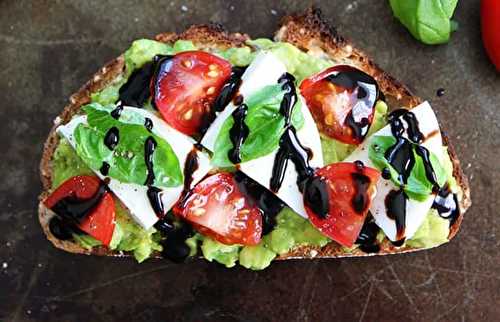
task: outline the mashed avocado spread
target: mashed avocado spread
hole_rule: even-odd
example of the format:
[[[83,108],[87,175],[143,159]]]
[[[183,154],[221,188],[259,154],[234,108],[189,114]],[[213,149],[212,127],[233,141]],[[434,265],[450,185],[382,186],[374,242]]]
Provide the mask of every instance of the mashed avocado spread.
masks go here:
[[[233,267],[237,262],[247,268],[256,270],[266,268],[274,258],[289,251],[298,246],[307,245],[324,247],[330,240],[313,227],[309,222],[288,208],[284,208],[277,216],[277,224],[272,232],[263,237],[260,243],[255,246],[225,245],[200,234],[196,234],[185,242],[191,248],[190,256],[196,255],[199,247],[206,260],[219,262],[227,267]],[[332,61],[312,56],[287,43],[274,42],[268,39],[255,39],[247,42],[247,46],[222,50],[215,50],[215,52],[237,66],[246,66],[253,60],[257,51],[264,50],[273,52],[286,66],[288,71],[295,76],[298,82],[332,65]],[[91,95],[91,100],[103,105],[112,104],[118,100],[120,88],[135,69],[139,68],[158,54],[170,55],[189,50],[196,50],[196,46],[190,41],[178,40],[172,45],[145,39],[141,39],[133,42],[131,47],[125,53],[125,73],[117,78],[104,89]],[[110,247],[112,250],[132,252],[137,261],[141,262],[149,257],[153,251],[160,251],[162,246],[159,244],[160,234],[153,228],[147,231],[134,222],[120,202],[116,202],[116,226]],[[61,139],[53,157],[53,189],[72,176],[83,174],[92,174],[90,168],[86,166],[66,140]],[[407,245],[414,247],[431,247],[446,242],[449,231],[449,223],[432,210],[413,238],[407,241]],[[342,143],[333,139],[322,136],[321,140],[325,164],[342,161],[354,150],[354,146]],[[387,124],[385,119],[388,108],[384,101],[379,100],[376,105],[375,117],[368,135],[372,134]],[[91,248],[101,243],[88,235],[74,234],[74,238],[82,247]],[[456,183],[452,175],[452,165],[446,152],[443,166],[447,169],[450,186],[456,190]]]

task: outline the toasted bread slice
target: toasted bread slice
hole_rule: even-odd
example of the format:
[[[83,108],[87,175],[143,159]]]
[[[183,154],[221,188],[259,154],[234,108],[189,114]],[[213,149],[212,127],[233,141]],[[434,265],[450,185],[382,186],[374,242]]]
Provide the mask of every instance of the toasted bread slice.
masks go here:
[[[400,84],[376,65],[364,54],[343,38],[321,18],[320,10],[310,9],[304,15],[286,17],[276,35],[275,40],[290,43],[312,55],[329,58],[337,62],[354,65],[374,77],[378,82],[387,99],[390,106],[403,106],[411,108],[419,104],[422,100],[411,94],[407,88]],[[53,213],[40,202],[47,197],[52,183],[52,157],[60,139],[55,131],[56,127],[69,121],[79,110],[82,106],[90,102],[90,95],[104,88],[124,72],[124,57],[121,55],[104,66],[78,91],[70,97],[70,101],[56,120],[45,143],[40,169],[44,192],[40,195],[39,218],[42,227],[47,237],[56,247],[69,252],[87,254],[113,256],[131,256],[127,253],[111,251],[104,247],[96,247],[88,250],[71,241],[61,241],[51,234],[48,223]],[[190,40],[199,48],[205,50],[221,49],[243,46],[249,38],[246,34],[235,33],[229,34],[219,25],[212,24],[206,25],[192,26],[181,34],[165,33],[155,36],[156,40],[171,44],[180,39]],[[334,241],[324,247],[299,247],[289,253],[279,256],[278,259],[322,257],[324,258],[337,257],[366,256],[371,255],[358,250],[348,252]],[[461,223],[463,214],[471,203],[468,183],[460,168],[460,164],[448,139],[443,132],[443,141],[447,145],[454,168],[454,175],[460,187],[459,197],[461,216],[451,228],[449,239],[453,238]],[[397,248],[387,241],[381,245],[381,250],[378,254],[385,254],[415,251],[422,248],[401,247]],[[153,257],[161,257],[158,253]]]

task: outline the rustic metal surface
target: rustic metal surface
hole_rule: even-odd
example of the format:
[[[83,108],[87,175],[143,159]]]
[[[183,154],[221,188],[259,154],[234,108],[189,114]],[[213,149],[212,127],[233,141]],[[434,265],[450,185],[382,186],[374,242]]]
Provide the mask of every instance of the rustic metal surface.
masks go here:
[[[466,215],[461,231],[453,242],[433,250],[408,255],[340,260],[314,260],[278,262],[265,271],[255,272],[240,268],[226,269],[216,264],[200,261],[177,265],[164,260],[152,260],[140,265],[129,259],[90,257],[66,253],[54,248],[46,240],[36,218],[37,195],[40,191],[38,166],[42,145],[54,118],[65,104],[68,97],[104,63],[124,51],[132,40],[164,31],[181,31],[187,24],[220,21],[232,31],[243,31],[255,36],[271,36],[281,15],[306,8],[309,4],[301,1],[266,1],[179,1],[0,1],[0,146],[1,150],[0,221],[0,321],[220,321],[498,321],[500,317],[500,276],[499,227],[500,77],[487,61],[480,42],[478,1],[461,0],[456,15],[461,27],[447,46],[430,47],[419,44],[392,18],[386,1],[325,1],[318,3],[331,23],[368,53],[384,68],[408,85],[419,95],[431,101],[457,149],[472,186],[474,205]],[[446,88],[445,96],[437,98],[436,89]]]

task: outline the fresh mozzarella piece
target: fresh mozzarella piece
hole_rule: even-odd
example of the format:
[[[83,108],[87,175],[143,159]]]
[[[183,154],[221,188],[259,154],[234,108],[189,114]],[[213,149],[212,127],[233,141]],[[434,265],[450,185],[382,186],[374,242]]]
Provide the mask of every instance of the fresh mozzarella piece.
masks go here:
[[[312,167],[323,167],[323,158],[320,137],[316,124],[303,98],[299,96],[301,103],[304,120],[304,124],[302,128],[297,131],[297,136],[302,145],[312,150],[313,155],[309,165]],[[303,202],[303,195],[299,190],[297,184],[297,172],[293,162],[289,160],[282,185],[276,195],[287,204],[287,205],[304,218],[308,218]],[[269,189],[272,175],[272,170],[277,150],[267,155],[247,162],[240,163],[240,170],[253,179],[265,187]]]
[[[418,121],[419,129],[427,139],[421,144],[436,155],[439,160],[443,159],[442,139],[440,130],[437,119],[431,107],[427,101],[411,110]],[[397,233],[395,221],[387,216],[385,203],[385,199],[387,195],[391,190],[398,189],[391,180],[386,180],[381,178],[377,184],[377,194],[372,203],[370,210],[377,224],[384,232],[390,240],[395,241]],[[423,201],[418,201],[411,199],[407,200],[406,206],[405,237],[409,239],[413,236],[424,220],[430,209],[434,200],[434,195],[429,195],[429,197]],[[378,136],[392,136],[390,124],[383,128],[364,141],[346,160],[352,162],[358,160],[362,161],[366,166],[375,167],[368,157],[368,146],[371,142],[373,137]],[[406,130],[404,136],[407,137]],[[403,121],[406,127],[407,123]]]
[[[109,187],[112,192],[116,195],[129,210],[133,218],[142,226],[147,230],[159,220],[153,209],[147,196],[147,187],[133,183],[126,183],[110,178]],[[123,114],[127,112],[138,113],[151,119],[153,124],[152,132],[167,141],[171,146],[178,159],[182,170],[188,154],[193,148],[194,140],[171,128],[162,120],[153,114],[143,109],[139,109],[131,107],[124,107]],[[68,124],[57,127],[57,132],[68,140],[74,149],[76,144],[73,134],[78,125],[87,122],[86,116],[79,116],[72,119]],[[170,209],[178,199],[183,189],[182,185],[175,187],[160,187],[162,190],[161,197],[165,210]],[[193,174],[193,185],[203,178],[210,169],[210,164],[209,160],[203,152],[197,152],[199,167]],[[98,170],[93,170],[102,180],[104,177]]]
[[[270,85],[275,85],[280,77],[286,72],[286,66],[271,53],[263,52],[257,55],[241,77],[241,85],[238,92],[244,97],[247,97],[264,87]],[[221,127],[226,119],[232,114],[236,107],[234,104],[230,103],[216,118],[207,131],[202,140],[201,143],[204,147],[211,151],[213,151],[217,137]]]

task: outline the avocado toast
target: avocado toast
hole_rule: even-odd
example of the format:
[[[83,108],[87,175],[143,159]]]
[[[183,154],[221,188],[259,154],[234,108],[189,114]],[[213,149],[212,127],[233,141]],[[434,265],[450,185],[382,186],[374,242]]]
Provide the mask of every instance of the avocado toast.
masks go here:
[[[312,9],[303,15],[286,17],[273,42],[263,39],[251,40],[247,35],[227,33],[218,25],[193,26],[181,34],[159,34],[155,41],[139,40],[123,55],[106,65],[78,92],[70,98],[70,103],[57,119],[46,143],[41,165],[42,182],[45,190],[40,197],[39,218],[47,237],[58,247],[71,252],[114,256],[133,255],[140,261],[150,257],[168,257],[178,261],[197,254],[231,267],[237,262],[248,268],[259,269],[268,266],[272,259],[361,256],[405,252],[433,247],[449,240],[456,234],[464,212],[470,205],[468,185],[448,139],[438,129],[433,135],[442,141],[441,171],[439,189],[435,189],[431,181],[423,184],[429,191],[403,200],[436,197],[457,202],[455,207],[438,205],[418,214],[419,220],[403,222],[393,219],[392,224],[384,225],[384,215],[368,211],[377,205],[376,182],[398,182],[397,175],[382,179],[384,167],[378,167],[369,156],[362,160],[361,150],[391,122],[405,116],[401,112],[388,117],[388,112],[402,107],[410,109],[418,106],[425,118],[429,109],[422,101],[384,72],[322,20],[319,11]],[[186,186],[186,171],[180,189],[171,202],[175,214],[164,214],[168,221],[157,220],[167,226],[165,234],[157,222],[150,224],[157,217],[135,218],[126,200],[115,200],[114,228],[98,236],[103,240],[92,238],[92,222],[82,229],[81,220],[59,227],[56,222],[64,222],[64,215],[54,222],[54,207],[62,198],[53,198],[52,207],[47,207],[47,200],[61,184],[72,177],[100,172],[102,181],[111,187],[101,166],[92,165],[92,156],[77,148],[75,153],[71,142],[73,130],[64,132],[77,117],[96,115],[106,122],[113,121],[103,113],[116,114],[119,98],[131,101],[122,109],[133,117],[153,118],[154,130],[162,119],[186,136],[183,140],[195,147],[200,175]],[[359,173],[368,183],[353,232],[348,236],[338,231],[338,225],[322,225],[335,216],[331,205],[325,211],[324,199],[312,198],[314,202],[306,202],[297,194],[324,185],[324,180],[313,180],[308,177],[328,178],[329,173],[307,175],[301,180],[285,171],[283,187],[265,186],[270,178],[263,175],[262,165],[274,170],[269,151],[280,151],[284,135],[296,131],[301,143],[314,152],[303,172],[341,163],[352,154],[360,156],[361,166],[353,162],[349,173]],[[150,79],[168,79],[168,68],[176,62],[169,57],[184,57],[195,50],[209,52],[231,64],[214,62],[228,74],[222,83],[207,87],[207,94],[214,86],[215,98],[207,105],[220,108],[193,127],[172,121],[177,114],[167,114],[169,107],[180,103],[161,100],[161,93],[170,89],[154,85],[150,92]],[[354,75],[350,79],[367,85],[365,89],[370,122],[361,126],[361,133],[354,142],[330,132],[332,122],[321,124],[321,119],[328,120],[328,115],[315,113],[314,95],[307,95],[332,75]],[[199,219],[205,216],[196,205],[198,195],[210,196],[210,178],[217,178],[217,187],[242,182],[247,192],[239,185],[237,197],[248,196],[254,200],[240,206],[240,212],[248,212],[250,217],[259,223],[241,230],[246,238],[237,239],[234,234],[215,233],[220,226]],[[229,132],[238,124],[250,133],[259,127],[251,125],[250,118],[257,107],[274,108],[274,117],[287,93],[285,87],[294,89],[303,115],[292,111],[288,122],[285,114],[276,124],[292,132],[269,132],[268,140],[261,141],[262,151],[255,152],[248,148],[251,137],[220,135],[224,127]],[[141,84],[141,75],[147,75],[147,64],[153,65],[146,80],[148,90],[135,92],[129,96],[123,88],[133,88],[132,83]],[[233,86],[243,94],[243,102],[238,102],[234,94],[228,102],[220,93]],[[185,153],[177,152],[180,167],[185,169],[191,148]],[[271,207],[266,212],[257,196],[269,196]],[[346,65],[352,68],[331,71],[321,77],[316,77],[331,68]],[[131,179],[112,171],[109,176],[126,181]],[[286,182],[304,182],[303,187],[287,187]],[[234,152],[237,140],[241,142],[239,154],[233,161]],[[238,122],[237,110],[247,114],[244,122]],[[405,226],[416,227],[409,238],[405,235]],[[337,80],[338,87],[360,90],[358,85],[340,85]],[[125,127],[138,124],[116,124],[122,134]],[[418,138],[411,141],[416,150],[420,146]],[[414,191],[400,188],[400,196]],[[388,238],[393,225],[398,233]],[[260,106],[257,94],[265,98]],[[75,144],[85,146],[81,137]],[[130,106],[142,105],[139,112]],[[164,171],[168,179],[177,177]],[[178,143],[167,140],[174,149]],[[101,134],[114,133],[106,128]],[[377,174],[366,173],[373,167]],[[285,73],[291,74],[288,79],[280,76]],[[309,131],[312,118],[315,129]],[[229,114],[233,119],[233,125],[228,123]],[[260,89],[265,84],[268,92]],[[158,77],[162,72],[167,78]]]

